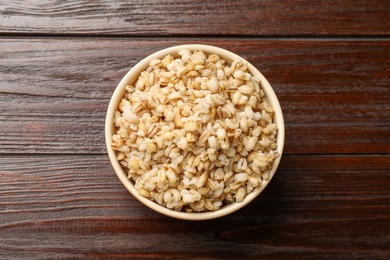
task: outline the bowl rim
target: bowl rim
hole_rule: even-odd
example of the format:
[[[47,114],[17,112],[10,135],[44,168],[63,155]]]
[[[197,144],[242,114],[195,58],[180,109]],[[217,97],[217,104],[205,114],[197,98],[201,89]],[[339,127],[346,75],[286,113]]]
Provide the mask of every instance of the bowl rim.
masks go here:
[[[105,122],[105,137],[107,152],[112,166],[117,176],[125,187],[136,199],[149,208],[161,214],[171,217],[184,220],[205,220],[217,218],[230,214],[244,207],[256,198],[264,189],[269,183],[275,174],[280,162],[283,152],[285,136],[285,128],[282,110],[278,99],[272,87],[265,77],[249,62],[240,56],[225,49],[209,45],[199,44],[186,44],[182,45],[178,45],[166,48],[156,52],[146,57],[137,63],[134,67],[129,70],[116,87],[108,106]],[[248,64],[248,69],[251,74],[259,78],[267,100],[275,111],[274,120],[278,127],[277,142],[277,150],[279,155],[273,163],[269,179],[263,182],[255,189],[246,196],[243,202],[239,203],[236,202],[225,206],[218,210],[207,212],[195,212],[191,213],[174,211],[158,204],[140,195],[127,177],[127,175],[119,163],[116,158],[115,151],[111,148],[112,136],[115,130],[113,119],[119,103],[125,92],[126,85],[132,83],[137,79],[139,74],[148,67],[149,63],[154,59],[161,58],[169,54],[176,54],[180,49],[200,50],[210,54],[213,53],[217,54],[222,58],[230,62],[235,59],[240,59]]]

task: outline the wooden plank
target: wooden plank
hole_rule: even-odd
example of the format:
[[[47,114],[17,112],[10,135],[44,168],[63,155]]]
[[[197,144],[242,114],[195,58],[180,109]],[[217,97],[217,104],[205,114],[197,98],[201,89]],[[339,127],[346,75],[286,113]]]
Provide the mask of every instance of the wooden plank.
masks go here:
[[[322,41],[231,39],[93,39],[17,39],[0,39],[0,149],[2,154],[36,153],[105,153],[103,132],[106,108],[115,87],[127,71],[142,58],[156,51],[169,46],[188,43],[203,43],[219,46],[240,54],[261,70],[273,86],[280,100],[284,113],[286,124],[286,154],[365,153],[390,153],[390,73],[389,69],[390,53],[390,41]]]
[[[15,35],[19,34],[84,35],[231,35],[266,35],[270,36],[293,35],[390,35],[390,6],[387,0],[367,0],[321,1],[297,0],[291,1],[276,0],[255,1],[257,0],[241,1],[228,0],[222,1],[181,1],[177,0],[165,1],[145,0],[84,2],[86,1],[59,2],[47,1],[26,2],[6,0],[2,2],[0,8],[0,34]]]
[[[104,155],[93,156],[83,155],[24,156],[18,155],[0,157],[0,258],[7,258],[11,255],[16,258],[95,258],[126,257],[163,259],[170,258],[205,258],[214,257],[265,258],[280,257],[299,258],[303,256],[317,258],[366,258],[385,259],[390,257],[389,244],[390,222],[390,156],[285,156],[273,180],[261,196],[243,209],[229,216],[216,220],[197,222],[175,220],[155,213],[135,200],[120,183]]]

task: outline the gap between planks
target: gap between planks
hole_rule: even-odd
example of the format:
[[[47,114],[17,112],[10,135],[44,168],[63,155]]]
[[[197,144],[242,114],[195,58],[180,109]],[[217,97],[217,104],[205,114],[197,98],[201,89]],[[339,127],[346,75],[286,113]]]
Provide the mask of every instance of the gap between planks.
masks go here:
[[[349,158],[360,157],[364,158],[369,157],[373,158],[376,157],[390,157],[390,153],[369,153],[365,154],[361,153],[348,153],[342,154],[341,152],[336,154],[282,154],[282,161],[284,157],[295,158],[299,157],[312,158],[319,157],[326,158],[330,158],[334,157],[335,158],[342,157]],[[82,154],[74,153],[26,153],[14,154],[16,153],[10,154],[5,153],[0,155],[0,159],[2,157],[6,157],[10,158],[15,157],[38,157],[45,156],[49,157],[64,156],[64,157],[69,156],[83,156],[83,157],[109,155],[106,153],[80,153]]]
[[[172,40],[189,39],[193,38],[197,39],[201,38],[210,40],[214,39],[229,40],[241,40],[252,39],[266,41],[340,41],[390,41],[390,35],[316,35],[236,35],[220,34],[222,35],[206,34],[180,35],[181,34],[161,35],[134,35],[88,34],[66,33],[53,34],[47,33],[0,33],[0,39],[41,39],[50,38],[57,39],[66,38],[67,40],[83,38],[88,39],[98,38],[105,39],[131,39],[135,40],[140,39],[147,39],[151,40],[156,39],[168,39]]]

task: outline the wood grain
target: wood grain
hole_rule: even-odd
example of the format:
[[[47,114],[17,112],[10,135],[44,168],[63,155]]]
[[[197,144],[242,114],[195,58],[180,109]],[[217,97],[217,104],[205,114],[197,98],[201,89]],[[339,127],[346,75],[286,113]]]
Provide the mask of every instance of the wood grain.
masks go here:
[[[0,5],[0,259],[299,259],[390,259],[390,5],[388,0],[332,0],[328,1],[282,0],[158,1],[154,0],[106,1],[36,1],[4,0]],[[222,47],[241,55],[258,68],[270,82],[281,102],[286,124],[286,143],[280,167],[271,183],[257,199],[236,213],[216,220],[193,222],[168,218],[145,207],[129,194],[117,178],[107,158],[104,141],[104,123],[107,106],[115,87],[128,70],[144,57],[166,47],[189,43],[201,43]]]
[[[120,183],[104,155],[93,156],[83,155],[24,156],[23,155],[0,157],[0,259],[8,258],[10,254],[16,258],[96,258],[123,257],[163,259],[193,257],[197,258],[234,257],[245,258],[296,257],[346,258],[366,258],[385,259],[389,257],[390,211],[390,156],[287,156],[283,159],[279,169],[271,183],[260,197],[243,209],[227,217],[215,220],[198,222],[181,221],[165,217],[148,209],[133,198]]]
[[[11,38],[0,40],[0,128],[0,153],[6,154],[45,153],[105,153],[103,132],[106,108],[115,87],[127,71],[141,59],[154,52],[168,46],[195,42],[220,46],[241,55],[259,68],[268,79],[279,97],[284,113],[286,125],[286,142],[285,153],[290,154],[363,153],[390,153],[390,141],[390,43],[386,41],[332,41],[266,40],[244,39],[237,40],[221,39],[60,39],[44,38],[40,39]]]
[[[295,0],[291,1],[277,0],[270,0],[258,1],[254,0],[242,1],[227,0],[221,1],[181,1],[177,0],[165,1],[148,0],[142,1],[135,0],[127,1],[48,1],[19,1],[3,0],[0,6],[0,34],[16,35],[20,34],[65,35],[199,35],[247,35],[260,36],[265,35],[274,36],[309,35],[390,35],[390,6],[387,0],[365,0],[323,1]]]

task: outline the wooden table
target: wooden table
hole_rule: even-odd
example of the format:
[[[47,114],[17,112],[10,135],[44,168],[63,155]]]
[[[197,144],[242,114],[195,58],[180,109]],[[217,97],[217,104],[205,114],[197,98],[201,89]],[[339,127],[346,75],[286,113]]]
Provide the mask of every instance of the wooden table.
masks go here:
[[[0,2],[0,259],[105,258],[144,258],[148,259],[187,258],[303,258],[390,259],[390,4],[389,0],[299,1],[177,1],[13,1]],[[285,115],[286,131],[285,153],[275,177],[260,197],[239,212],[216,220],[197,222],[182,221],[159,215],[137,202],[120,183],[110,165],[104,145],[104,121],[108,102],[118,82],[131,67],[147,55],[166,47],[186,43],[203,43],[222,47],[241,55],[255,65],[268,78],[279,98]]]

